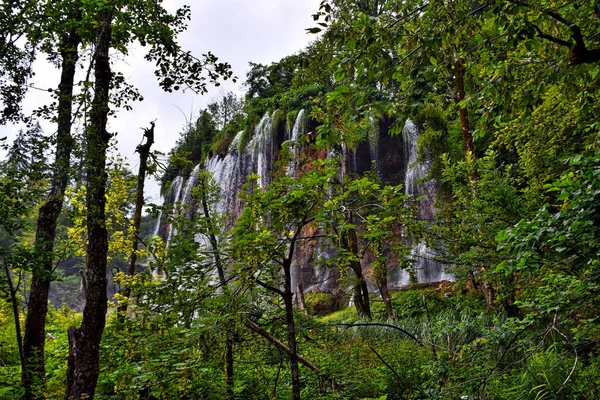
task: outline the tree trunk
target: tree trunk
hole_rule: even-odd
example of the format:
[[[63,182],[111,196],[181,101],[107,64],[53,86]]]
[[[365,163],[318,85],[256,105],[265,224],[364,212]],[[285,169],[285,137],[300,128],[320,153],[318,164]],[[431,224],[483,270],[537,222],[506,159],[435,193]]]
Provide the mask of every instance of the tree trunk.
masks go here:
[[[515,284],[515,278],[514,273],[510,273],[509,275],[504,278],[500,279],[499,286],[502,295],[501,300],[502,306],[505,311],[507,316],[511,318],[519,318],[519,308],[515,304],[516,291]]]
[[[350,263],[350,267],[356,275],[356,281],[354,285],[354,302],[359,316],[366,318],[370,320],[372,318],[371,314],[368,287],[365,279],[362,273],[362,267],[360,261],[359,262],[358,240],[355,228],[351,228],[348,232],[347,245],[347,250],[352,254],[354,259]],[[348,221],[351,225],[353,223],[352,216],[348,215]]]
[[[58,88],[58,108],[56,154],[54,164],[50,191],[47,201],[39,210],[36,234],[35,245],[39,255],[38,263],[33,270],[24,336],[24,353],[26,364],[22,374],[22,383],[25,390],[25,400],[43,398],[43,386],[45,378],[44,352],[45,340],[45,328],[48,306],[49,289],[53,271],[53,251],[56,234],[57,220],[62,210],[64,197],[69,178],[70,159],[74,141],[71,135],[72,107],[72,100],[75,70],[78,59],[78,49],[81,39],[74,30],[61,37],[60,50],[62,61],[61,79]]]
[[[12,307],[17,343],[21,365],[22,369],[24,370],[26,366],[26,359],[24,353],[23,341],[22,337],[20,320],[19,315],[19,305],[17,296],[19,283],[18,282],[16,288],[13,282],[11,269],[4,259],[3,261],[4,267],[9,293],[10,300]]]
[[[106,154],[110,137],[106,129],[107,118],[109,110],[109,89],[112,75],[109,60],[109,54],[112,26],[112,14],[106,10],[99,11],[96,50],[94,57],[95,67],[95,94],[90,113],[90,124],[87,130],[86,172],[87,176],[86,189],[87,221],[88,237],[86,283],[86,302],[80,328],[69,327],[69,352],[66,399],[93,398],[99,373],[99,355],[100,343],[106,320],[107,302],[107,279],[106,275],[108,244],[108,235],[105,223],[105,197],[107,177],[106,168]]]
[[[134,238],[127,272],[127,276],[132,279],[135,275],[135,271],[137,259],[137,252],[139,244],[139,237],[144,201],[144,186],[147,169],[147,165],[151,147],[154,142],[154,132],[155,122],[151,122],[151,127],[144,130],[144,136],[146,139],[146,144],[138,146],[136,150],[140,155],[140,163],[138,172],[136,192],[136,200],[133,221],[132,234]],[[127,314],[128,300],[131,294],[131,288],[126,286],[121,294],[127,299],[122,300],[118,307],[117,313],[119,322],[123,323]]]
[[[494,309],[495,293],[494,289],[492,285],[489,281],[483,281],[482,285],[481,286],[481,291],[483,292],[488,310],[491,311]],[[481,267],[481,271],[482,275],[484,275],[485,269],[485,267]],[[485,280],[485,275],[484,278]]]
[[[394,317],[393,308],[391,300],[389,293],[387,282],[387,275],[386,278],[384,282],[379,282],[377,285],[383,300],[386,308],[386,312],[388,319],[390,319]]]
[[[284,259],[283,266],[285,278],[284,279],[284,290],[283,295],[285,310],[287,328],[288,346],[289,351],[288,356],[290,363],[292,382],[292,400],[301,400],[300,393],[301,389],[300,384],[300,378],[298,360],[298,353],[296,336],[295,331],[295,324],[293,312],[293,297],[291,277],[291,264],[294,244],[292,243],[289,256]]]

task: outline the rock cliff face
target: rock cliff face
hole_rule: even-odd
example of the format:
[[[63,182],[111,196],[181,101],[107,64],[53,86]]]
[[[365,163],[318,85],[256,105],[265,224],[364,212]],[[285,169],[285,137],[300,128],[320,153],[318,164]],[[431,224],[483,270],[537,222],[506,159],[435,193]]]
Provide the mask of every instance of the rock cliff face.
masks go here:
[[[296,174],[301,166],[299,160],[328,156],[323,152],[318,154],[302,144],[316,127],[304,111],[300,111],[293,125],[289,128],[284,118],[276,118],[269,114],[265,115],[257,126],[251,140],[245,144],[243,131],[236,135],[225,155],[216,155],[206,161],[203,166],[197,166],[188,178],[177,177],[171,184],[165,202],[166,206],[179,204],[191,218],[196,207],[190,192],[197,183],[198,172],[202,168],[211,173],[220,187],[220,198],[215,210],[228,216],[227,224],[232,225],[241,211],[240,194],[249,174],[254,173],[260,175],[259,184],[265,189],[272,180],[273,165],[278,158],[284,142],[288,142],[294,157],[288,168],[288,174]],[[354,151],[343,147],[338,150],[342,159],[342,174],[363,174],[374,167],[383,182],[387,184],[403,184],[406,193],[418,197],[423,196],[418,205],[420,219],[432,220],[435,212],[434,202],[438,184],[434,181],[423,181],[429,166],[416,163],[417,140],[419,133],[418,127],[410,120],[406,122],[402,135],[390,136],[387,129],[394,121],[384,119],[372,122],[368,140],[358,145]],[[339,288],[339,272],[333,269],[321,267],[321,261],[332,256],[334,252],[321,241],[315,240],[303,245],[295,252],[292,276],[295,285],[302,284],[304,290],[335,291]],[[430,282],[451,279],[443,270],[443,265],[431,259],[435,254],[423,243],[413,243],[413,255],[417,272],[416,277],[419,282]],[[391,289],[410,284],[409,274],[390,264],[388,283]],[[168,242],[173,235],[173,228],[162,219],[154,232]],[[363,272],[368,277],[371,258],[368,254],[363,260]]]

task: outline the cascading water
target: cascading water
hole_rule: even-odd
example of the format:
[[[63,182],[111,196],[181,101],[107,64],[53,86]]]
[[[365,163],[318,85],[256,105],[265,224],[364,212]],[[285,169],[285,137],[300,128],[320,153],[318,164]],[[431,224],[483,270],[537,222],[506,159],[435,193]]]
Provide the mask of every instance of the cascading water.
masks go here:
[[[244,132],[238,133],[232,141],[225,156],[215,155],[206,161],[205,169],[210,172],[220,188],[219,201],[215,210],[221,214],[230,214],[235,218],[242,209],[238,198],[247,176],[253,172],[259,175],[258,185],[265,190],[270,182],[272,165],[274,161],[274,154],[276,146],[274,142],[272,122],[270,114],[266,114],[259,123],[250,142],[244,148],[240,146]]]
[[[154,237],[159,236],[163,213],[162,210],[159,210],[159,212],[155,227],[153,232],[152,237]]]
[[[299,162],[300,148],[299,137],[305,127],[305,117],[304,119],[305,110],[303,109],[299,111],[294,124],[292,128],[290,137],[289,141],[291,146],[292,154],[292,159],[289,164],[287,174],[293,177],[297,176]]]
[[[258,182],[259,186],[263,189],[267,188],[270,181],[270,174],[273,163],[274,144],[273,142],[272,121],[271,116],[267,113],[260,121],[256,129],[255,134],[248,146],[251,150],[253,163],[256,167],[256,172],[259,177]]]
[[[241,211],[242,205],[239,196],[249,174],[254,173],[259,174],[259,186],[266,189],[272,178],[272,168],[281,148],[281,142],[287,139],[293,156],[288,168],[288,176],[296,176],[299,168],[299,158],[304,150],[299,139],[306,126],[306,112],[300,111],[291,129],[284,132],[282,124],[273,127],[275,117],[269,114],[265,115],[257,126],[250,141],[244,146],[243,137],[249,132],[240,132],[233,139],[225,155],[216,154],[205,161],[203,168],[212,175],[219,188],[219,200],[210,212],[226,215],[226,228],[232,227]],[[360,145],[356,150],[350,150],[343,143],[339,149],[333,149],[327,157],[341,157],[340,180],[348,173],[363,173],[369,166],[377,168],[382,180],[393,178],[399,183],[403,181],[406,193],[416,198],[423,197],[418,203],[418,214],[421,219],[432,221],[436,211],[434,202],[437,189],[437,182],[425,179],[428,169],[428,163],[417,163],[417,142],[420,129],[411,121],[406,122],[402,137],[391,137],[383,131],[380,136],[379,121],[371,119],[368,132],[369,144]],[[337,290],[339,274],[335,269],[321,267],[319,260],[326,260],[336,252],[325,242],[317,240],[305,245],[295,253],[292,269],[294,289],[301,282],[306,290]],[[415,261],[416,279],[420,282],[426,282],[452,279],[451,275],[443,273],[443,265],[434,260],[436,255],[424,242],[414,243],[412,255]],[[198,183],[198,175],[202,166],[196,166],[186,183],[180,176],[171,183],[165,204],[176,207],[179,201],[185,206],[184,210],[197,208],[193,201],[192,190]],[[409,273],[398,268],[392,268],[388,281],[391,289],[410,284]],[[162,223],[164,227],[157,231],[168,243],[175,233],[170,225]],[[360,170],[354,169],[360,162]]]
[[[177,176],[173,181],[170,187],[167,195],[166,204],[173,206],[173,212],[175,212],[178,203],[181,195],[181,190],[183,183],[183,176]],[[172,223],[167,222],[165,235],[167,247],[174,234],[174,228]]]
[[[194,168],[185,184],[184,190],[182,194],[181,201],[182,204],[190,204],[193,199],[192,194],[192,189],[197,186],[200,167],[200,163]]]
[[[369,144],[371,159],[373,166],[376,171],[379,171],[379,124],[373,117],[369,117],[369,124],[367,128],[367,136]]]
[[[243,130],[236,135],[229,146],[227,154],[222,158],[216,155],[207,160],[205,164],[206,171],[210,173],[219,186],[220,190],[218,203],[215,208],[215,211],[222,215],[227,214],[234,214],[235,217],[240,211],[240,206],[238,197],[246,175],[252,171],[248,171],[249,157],[239,150],[239,144],[244,134]]]
[[[418,202],[418,215],[421,220],[433,222],[436,211],[435,202],[436,195],[438,188],[438,183],[432,179],[426,179],[429,167],[429,162],[418,162],[417,158],[419,129],[413,121],[407,120],[403,129],[403,135],[405,142],[405,154],[407,166],[404,185],[406,194],[410,195],[414,198],[422,197]],[[444,265],[435,260],[437,253],[422,241],[413,245],[412,254],[415,261],[416,277],[419,282],[432,282],[444,280],[451,280],[452,276],[444,272]]]
[[[158,216],[154,230],[154,236],[159,236],[167,242],[173,237],[173,227],[166,217],[165,213],[161,210]],[[165,198],[165,206],[172,207],[174,213],[176,205],[179,201],[179,197],[181,194],[181,187],[183,184],[183,177],[178,176],[173,180]]]

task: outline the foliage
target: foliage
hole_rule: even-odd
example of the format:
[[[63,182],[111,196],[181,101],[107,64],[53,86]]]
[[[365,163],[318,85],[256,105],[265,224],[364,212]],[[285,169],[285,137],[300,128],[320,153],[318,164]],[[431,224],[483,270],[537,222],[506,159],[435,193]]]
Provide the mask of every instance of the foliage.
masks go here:
[[[117,273],[117,282],[134,290],[131,312],[121,323],[111,310],[102,352],[98,399],[158,398],[259,399],[292,397],[294,369],[284,367],[296,353],[304,357],[299,366],[303,398],[504,399],[567,399],[599,397],[599,247],[600,163],[598,139],[599,62],[598,7],[592,2],[560,3],[550,0],[528,3],[499,0],[485,2],[324,0],[309,32],[326,31],[304,51],[268,65],[250,63],[244,100],[227,92],[185,125],[162,178],[163,189],[211,156],[223,157],[237,133],[244,130],[240,146],[247,144],[255,126],[267,110],[278,125],[291,124],[300,109],[312,109],[311,124],[319,123],[317,139],[304,147],[296,177],[288,175],[291,152],[282,150],[269,187],[262,189],[251,175],[242,198],[245,206],[232,231],[226,233],[222,216],[215,214],[218,193],[214,182],[201,171],[191,208],[167,217],[174,233],[168,244],[151,237],[139,254],[148,260],[143,272],[131,278]],[[20,307],[33,259],[31,218],[47,185],[46,143],[35,125],[17,137],[0,169],[0,258],[18,290],[3,278],[1,288]],[[414,204],[401,187],[384,186],[373,172],[362,176],[341,176],[337,159],[318,156],[342,148],[354,149],[368,138],[376,121],[385,120],[391,134],[398,134],[408,117],[420,126],[418,161],[429,166],[429,175],[442,184],[435,221],[419,221]],[[157,2],[132,1],[115,13],[113,38],[116,49],[125,54],[132,39],[149,48],[148,59],[156,63],[161,86],[168,91],[190,87],[203,93],[206,81],[231,74],[211,53],[199,60],[176,45],[175,36],[186,27],[188,7],[169,15]],[[86,44],[94,41],[95,11],[84,4],[81,17],[49,15],[41,25],[23,25],[49,4],[24,2],[0,9],[2,77],[13,77],[18,86],[0,85],[6,119],[15,118],[33,54],[40,48],[57,63],[56,37],[65,26],[76,24]],[[342,272],[338,293],[306,293],[307,310],[292,307],[292,259],[298,245],[327,242],[328,266]],[[109,169],[107,202],[111,260],[117,268],[131,249],[129,207],[134,179],[118,158]],[[387,293],[387,273],[394,268],[412,270],[411,241],[425,241],[452,269],[456,282]],[[53,337],[47,347],[47,397],[63,397],[67,348],[66,328],[80,317],[66,308],[50,310],[47,330]],[[20,318],[4,301],[0,306],[0,396],[19,396],[20,361],[15,346]],[[86,242],[84,188],[70,192],[70,238],[58,247],[81,252]],[[372,320],[348,306],[347,288],[364,282]],[[112,81],[113,104],[123,106],[141,96],[118,75]],[[230,343],[234,370],[232,387],[227,382]],[[25,46],[15,46],[12,39],[27,34]],[[49,20],[61,27],[41,34]],[[265,331],[259,335],[247,328],[250,322]],[[66,286],[78,283],[72,276],[63,278]],[[81,99],[91,96],[86,82]],[[50,105],[37,113],[49,116]],[[207,66],[208,77],[197,76]],[[365,275],[349,275],[350,268]],[[381,296],[368,290],[377,287]]]
[[[497,266],[497,270],[505,274],[518,273],[538,283],[523,290],[522,307],[527,310],[531,310],[530,318],[541,318],[546,314],[560,311],[563,316],[578,311],[581,322],[572,329],[583,334],[597,334],[597,293],[600,276],[598,261],[599,250],[597,245],[598,229],[598,214],[600,186],[600,156],[575,156],[567,161],[571,171],[562,175],[560,179],[546,186],[549,192],[558,194],[554,203],[545,205],[533,218],[521,220],[511,228],[499,233],[497,237],[500,248],[505,249],[511,257]]]
[[[27,81],[33,74],[32,63],[35,58],[36,40],[20,40],[34,35],[35,30],[31,25],[36,16],[36,1],[23,1],[19,2],[3,3],[0,9],[0,23],[3,27],[0,37],[0,99],[2,106],[2,112],[0,116],[0,124],[18,120],[21,116],[21,102],[27,91]]]
[[[127,233],[131,231],[131,206],[135,197],[134,191],[136,179],[127,168],[128,166],[122,158],[118,157],[109,164],[108,190],[106,195],[107,201],[107,226],[109,230],[109,262],[112,258],[117,262],[126,260],[132,247],[132,240],[138,240]],[[86,222],[85,187],[81,187],[74,191],[69,191],[66,198],[70,205],[70,217],[72,226],[68,228],[68,242],[65,243],[76,256],[81,257],[85,256],[86,243],[88,239],[86,232]],[[139,250],[138,256],[142,258],[146,255],[143,250]]]

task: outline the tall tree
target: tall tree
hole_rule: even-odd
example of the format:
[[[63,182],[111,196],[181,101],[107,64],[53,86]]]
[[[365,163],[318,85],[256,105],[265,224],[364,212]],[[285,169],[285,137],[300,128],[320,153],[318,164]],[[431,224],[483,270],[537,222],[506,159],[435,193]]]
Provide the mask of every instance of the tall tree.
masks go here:
[[[407,238],[417,236],[420,223],[415,219],[413,207],[407,203],[408,196],[403,193],[402,186],[382,186],[376,178],[368,175],[347,179],[331,191],[336,194],[325,204],[327,218],[323,221],[331,233],[331,238],[334,243],[341,243],[338,255],[331,260],[338,266],[349,266],[356,276],[354,283],[354,301],[358,316],[370,319],[371,315],[369,295],[366,278],[362,273],[363,264],[367,264],[367,252],[373,255],[374,259],[370,266],[372,279],[379,290],[386,307],[386,312],[389,318],[394,317],[388,286],[388,264],[396,264],[402,267],[407,267],[410,249]]]
[[[255,188],[253,193],[247,193],[244,199],[246,204],[233,232],[231,251],[241,277],[241,282],[253,283],[267,290],[271,296],[276,296],[282,300],[284,305],[288,355],[292,384],[292,399],[297,400],[301,399],[301,389],[297,334],[294,312],[292,273],[292,262],[296,249],[300,242],[314,239],[307,228],[316,223],[318,216],[323,210],[325,186],[334,173],[333,169],[317,162],[318,167],[303,174],[297,181],[287,176],[281,177],[270,185],[269,190],[263,191],[258,187],[255,179],[247,189]]]
[[[86,196],[88,240],[85,279],[85,289],[86,303],[80,328],[71,327],[68,332],[69,340],[69,362],[67,374],[67,382],[66,399],[77,399],[94,396],[99,370],[98,362],[99,358],[100,342],[105,323],[107,306],[107,284],[106,271],[108,247],[108,234],[105,224],[106,156],[110,135],[106,130],[106,126],[109,109],[109,91],[111,80],[111,71],[109,55],[114,10],[110,9],[98,11],[96,45],[94,54],[95,94],[90,113],[90,123],[86,130]]]
[[[158,3],[141,0],[118,4],[109,1],[93,5],[90,14],[95,20],[96,32],[94,42],[94,96],[89,115],[89,124],[86,130],[86,194],[88,239],[85,281],[86,302],[81,327],[69,327],[69,361],[66,397],[72,399],[94,396],[99,372],[99,354],[100,342],[106,319],[107,301],[106,287],[107,283],[106,273],[108,246],[108,237],[105,218],[106,166],[106,154],[111,136],[106,129],[107,119],[110,109],[109,91],[111,84],[120,82],[111,71],[109,51],[113,48],[125,50],[131,40],[137,40],[143,45],[151,45],[145,59],[155,62],[160,86],[167,91],[180,90],[183,86],[205,94],[207,78],[200,72],[207,71],[209,81],[231,77],[228,64],[218,63],[216,57],[209,52],[201,60],[180,49],[175,36],[186,28],[185,22],[189,17],[189,7],[184,7],[171,15]]]
[[[223,130],[229,124],[233,122],[240,117],[241,118],[243,105],[242,100],[237,97],[235,93],[231,92],[221,93],[217,99],[216,99],[208,105],[208,109],[212,115],[213,119],[214,119],[218,130]]]
[[[56,234],[57,221],[62,209],[65,192],[69,179],[70,160],[74,142],[71,132],[74,79],[78,57],[79,45],[81,41],[78,31],[78,23],[80,19],[80,13],[78,7],[73,7],[72,25],[70,29],[60,34],[59,52],[62,60],[61,73],[61,79],[58,88],[58,98],[56,148],[52,179],[50,183],[50,190],[45,203],[39,210],[36,235],[36,246],[39,256],[39,262],[33,267],[27,317],[25,325],[24,346],[25,359],[27,363],[22,376],[26,399],[43,396],[41,388],[36,391],[32,386],[36,383],[43,384],[45,374],[44,355],[45,329],[48,301],[48,294],[53,272],[53,251]]]
[[[210,248],[219,279],[219,286],[223,294],[227,296],[232,295],[229,286],[229,280],[226,274],[226,264],[222,257],[219,233],[223,223],[219,223],[212,210],[216,201],[214,194],[217,190],[214,180],[206,172],[201,172],[199,176],[199,180],[196,193],[199,198],[200,206],[202,210],[203,224],[202,235],[207,236],[210,244]],[[227,395],[230,400],[235,399],[234,388],[235,384],[234,377],[234,337],[231,327],[225,327],[226,332],[225,345],[226,349],[225,362],[226,364],[225,371]],[[228,324],[228,320],[224,323]]]

